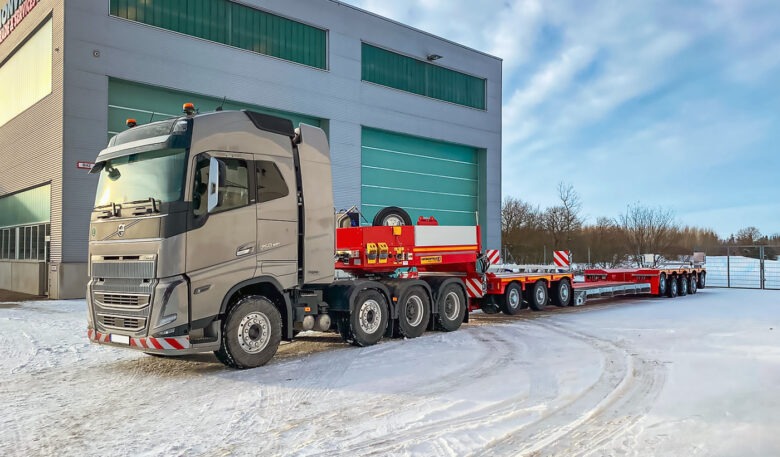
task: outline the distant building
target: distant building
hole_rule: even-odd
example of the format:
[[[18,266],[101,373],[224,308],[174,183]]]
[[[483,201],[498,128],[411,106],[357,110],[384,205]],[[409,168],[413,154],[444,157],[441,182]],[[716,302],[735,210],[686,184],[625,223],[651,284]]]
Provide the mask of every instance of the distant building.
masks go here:
[[[88,225],[97,178],[85,170],[114,133],[124,130],[127,117],[142,124],[180,114],[183,102],[194,102],[200,110],[252,108],[322,127],[331,142],[335,199],[338,209],[358,204],[369,221],[382,206],[401,206],[414,217],[433,215],[443,224],[472,225],[479,218],[488,247],[500,247],[501,60],[334,0],[202,0],[176,1],[110,0],[106,1],[0,0],[0,288],[65,298],[85,296]]]

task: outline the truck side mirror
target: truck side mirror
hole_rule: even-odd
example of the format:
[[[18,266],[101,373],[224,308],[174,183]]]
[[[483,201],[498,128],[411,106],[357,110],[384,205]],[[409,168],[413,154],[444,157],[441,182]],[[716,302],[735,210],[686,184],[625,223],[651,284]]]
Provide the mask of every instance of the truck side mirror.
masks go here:
[[[209,176],[207,192],[208,200],[207,210],[209,214],[216,208],[222,205],[223,193],[219,191],[224,186],[226,174],[226,167],[224,163],[215,157],[211,157],[209,164]]]

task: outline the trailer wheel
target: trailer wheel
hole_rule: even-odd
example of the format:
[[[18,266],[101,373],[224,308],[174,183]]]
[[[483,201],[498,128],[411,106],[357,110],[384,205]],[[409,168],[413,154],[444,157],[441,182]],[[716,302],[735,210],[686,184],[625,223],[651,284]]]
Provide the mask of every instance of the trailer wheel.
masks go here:
[[[658,296],[664,297],[663,296],[667,295],[668,281],[665,273],[661,273],[659,277]]]
[[[678,281],[676,275],[672,275],[668,282],[668,290],[667,294],[669,298],[674,298],[678,296]]]
[[[689,277],[689,282],[688,289],[690,294],[696,294],[698,290],[697,285],[698,280],[697,279],[695,274],[694,274]]]
[[[704,289],[706,284],[706,272],[702,272],[699,274],[698,281],[698,289]]]
[[[280,313],[271,301],[263,296],[249,296],[242,299],[231,308],[223,325],[221,345],[219,350],[215,351],[217,358],[227,366],[240,369],[257,367],[265,364],[275,355],[281,340],[282,329]]]
[[[679,296],[686,296],[688,293],[688,277],[684,275],[679,275],[678,278],[680,283],[679,286],[679,291],[678,289]]]
[[[555,284],[553,289],[552,302],[555,306],[561,307],[569,306],[571,302],[572,298],[572,286],[570,280],[567,278],[563,278]]]
[[[436,319],[437,329],[449,332],[458,330],[464,319],[467,308],[466,298],[461,287],[454,283],[449,283],[440,290],[437,297],[436,304],[437,314]]]
[[[400,335],[409,338],[415,338],[421,336],[427,328],[430,316],[430,301],[428,295],[422,287],[410,287],[401,297],[397,324]]]
[[[363,347],[373,345],[379,342],[383,336],[388,324],[388,308],[386,300],[383,294],[376,290],[371,289],[367,289],[358,293],[353,310],[349,317],[349,327],[347,331],[347,338],[342,332],[342,337],[348,342],[354,345]]]
[[[515,315],[522,309],[522,291],[520,286],[516,283],[511,283],[506,287],[504,295],[501,298],[501,310],[508,315]]]
[[[536,311],[540,311],[544,310],[547,305],[548,299],[549,298],[548,293],[547,286],[545,282],[539,279],[533,286],[528,297],[529,306]]]
[[[409,215],[406,211],[398,207],[391,206],[382,209],[374,217],[372,225],[375,226],[389,226],[412,225],[411,217]]]

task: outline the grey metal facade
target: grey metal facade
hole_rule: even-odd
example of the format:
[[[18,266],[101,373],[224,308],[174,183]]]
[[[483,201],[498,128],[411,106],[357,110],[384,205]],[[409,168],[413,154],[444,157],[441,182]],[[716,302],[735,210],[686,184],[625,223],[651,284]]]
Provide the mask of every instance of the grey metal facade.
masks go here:
[[[361,130],[364,126],[470,146],[485,151],[480,160],[481,180],[485,183],[480,194],[481,221],[489,248],[500,246],[502,60],[333,0],[245,0],[241,3],[323,28],[328,34],[328,63],[326,71],[110,16],[108,0],[42,1],[35,13],[36,17],[54,9],[55,39],[55,89],[52,96],[0,129],[0,196],[49,179],[52,183],[52,263],[83,264],[86,256],[89,214],[93,204],[96,178],[75,167],[77,161],[93,161],[106,142],[109,78],[113,78],[240,101],[324,119],[332,150],[335,203],[339,208],[361,203]],[[487,79],[486,110],[469,108],[361,81],[361,42],[373,43],[403,54],[423,59],[433,53],[444,57],[436,64]],[[0,47],[0,60],[26,32],[20,30]],[[28,167],[26,157],[34,152],[46,167]],[[47,119],[40,133],[31,136],[28,128],[43,119]],[[23,26],[33,27],[38,21],[30,17]]]

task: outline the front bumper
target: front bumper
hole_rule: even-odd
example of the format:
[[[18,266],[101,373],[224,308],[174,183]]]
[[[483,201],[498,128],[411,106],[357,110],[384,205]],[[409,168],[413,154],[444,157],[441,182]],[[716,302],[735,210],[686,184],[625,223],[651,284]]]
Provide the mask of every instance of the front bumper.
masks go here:
[[[118,347],[135,349],[145,352],[158,353],[164,355],[181,355],[201,352],[205,349],[191,347],[189,336],[165,337],[129,337],[125,335],[103,333],[91,328],[87,328],[87,335],[91,342],[99,344],[103,344]]]

